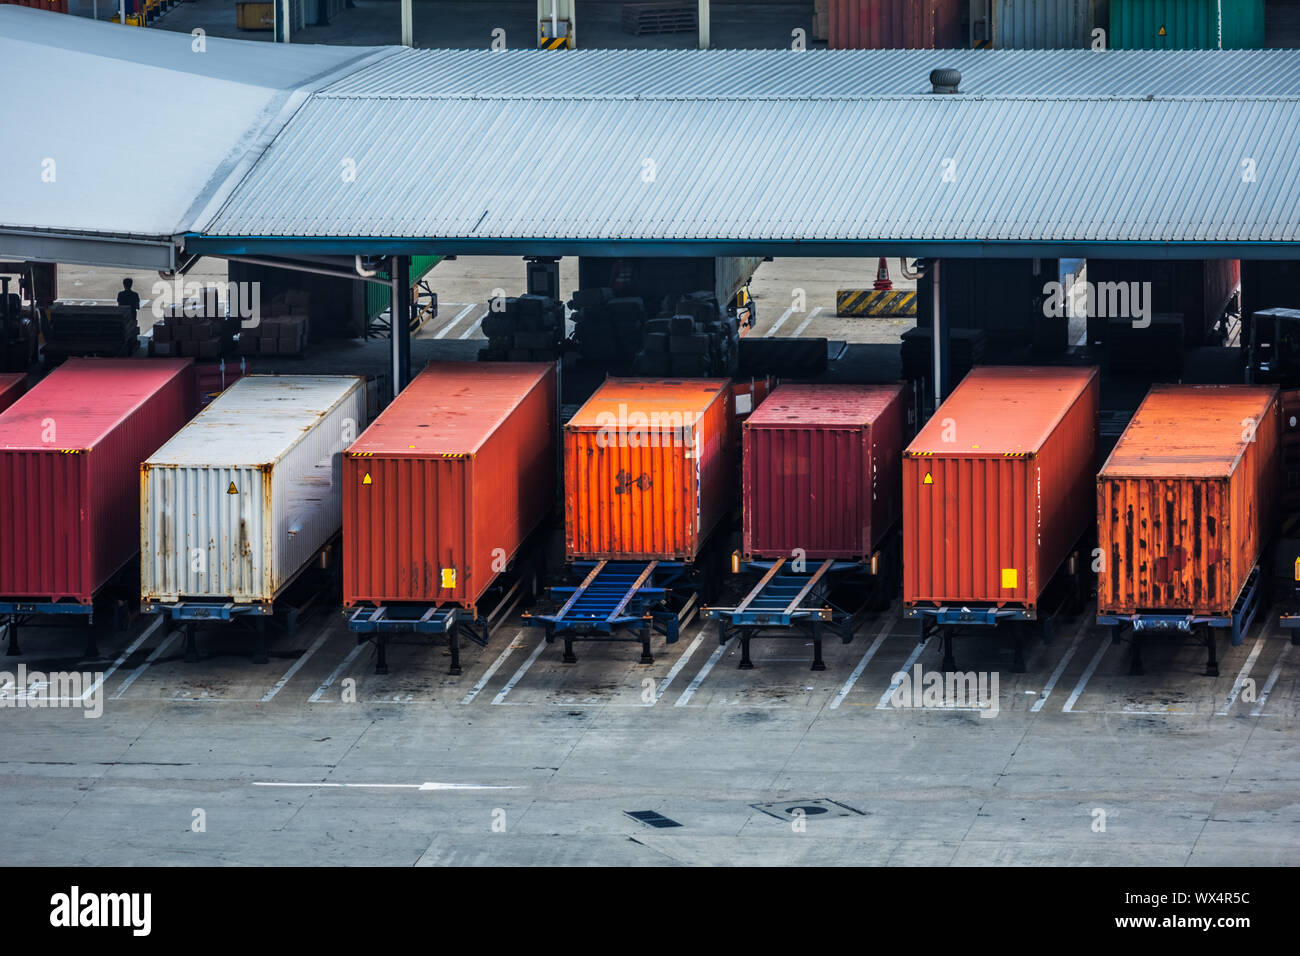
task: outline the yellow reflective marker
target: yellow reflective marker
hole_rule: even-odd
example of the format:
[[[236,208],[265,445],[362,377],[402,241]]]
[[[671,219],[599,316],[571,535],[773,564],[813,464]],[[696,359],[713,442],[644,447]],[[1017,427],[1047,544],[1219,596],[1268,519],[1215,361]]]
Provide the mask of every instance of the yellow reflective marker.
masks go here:
[[[1296,581],[1300,583],[1300,558],[1296,558],[1294,576]]]
[[[923,479],[923,484],[928,485],[933,485],[933,479],[931,473],[927,472]]]
[[[456,585],[456,568],[441,568],[441,587],[444,589],[455,589]]]
[[[1018,574],[1016,569],[1012,568],[1005,568],[1001,570],[1001,585],[1003,589],[1017,589]]]
[[[365,473],[362,483],[364,485],[372,485],[372,479],[370,473]]]
[[[237,495],[238,491],[234,482],[231,481],[228,488],[227,493],[229,495]]]

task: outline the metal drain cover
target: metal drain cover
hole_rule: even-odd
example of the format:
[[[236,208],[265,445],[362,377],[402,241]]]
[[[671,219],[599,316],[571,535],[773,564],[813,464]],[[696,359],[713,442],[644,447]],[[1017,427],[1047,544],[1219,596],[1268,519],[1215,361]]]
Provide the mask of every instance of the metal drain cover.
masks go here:
[[[642,811],[623,811],[626,815],[640,822],[656,828],[666,828],[681,827],[681,824],[655,811],[644,810]]]
[[[795,818],[796,810],[802,810],[805,817],[848,817],[865,815],[865,813],[840,802],[824,798],[814,798],[810,799],[800,799],[768,803],[750,804],[751,807],[783,821]]]

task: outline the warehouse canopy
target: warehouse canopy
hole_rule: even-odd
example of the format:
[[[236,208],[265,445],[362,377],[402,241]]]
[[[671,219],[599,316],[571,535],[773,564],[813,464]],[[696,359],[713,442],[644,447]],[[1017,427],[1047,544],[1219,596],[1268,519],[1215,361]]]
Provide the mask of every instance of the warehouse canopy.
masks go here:
[[[0,6],[0,70],[13,71],[10,50],[46,60],[38,75],[62,77],[39,97],[41,116],[4,129],[0,255],[24,229],[173,241],[191,253],[266,255],[441,253],[1062,255],[1300,257],[1300,51],[458,51],[286,46],[212,39],[199,57],[188,35],[117,28]],[[85,157],[59,192],[12,184],[47,155],[74,151]],[[954,67],[963,75],[957,95],[931,93],[929,72]]]

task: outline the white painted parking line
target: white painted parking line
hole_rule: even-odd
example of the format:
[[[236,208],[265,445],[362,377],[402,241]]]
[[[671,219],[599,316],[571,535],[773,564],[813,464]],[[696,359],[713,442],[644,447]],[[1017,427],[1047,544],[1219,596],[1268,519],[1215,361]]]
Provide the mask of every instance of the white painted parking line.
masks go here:
[[[816,307],[811,311],[803,321],[796,329],[794,333],[794,337],[799,337],[817,314],[821,311],[823,307]]]
[[[1092,622],[1086,612],[1081,618],[1072,642],[1055,669],[1041,693],[1039,697],[1031,707],[1029,712],[1036,712],[1040,711],[1051,694],[1089,629]],[[1109,640],[1108,635],[1104,640]]]
[[[487,684],[495,673],[512,653],[518,640],[523,636],[521,628],[510,640],[502,652],[487,669],[479,680],[460,703],[465,704],[471,703]]]
[[[784,312],[773,326],[764,333],[764,337],[773,337],[776,333],[795,311],[792,306]]]
[[[359,641],[344,659],[310,697],[309,702],[315,703],[320,701],[324,694],[345,671],[349,668],[367,644]]]
[[[488,312],[486,308],[483,314],[478,317],[459,337],[461,341],[469,338],[474,335],[481,325]]]
[[[1112,645],[1112,639],[1108,636],[1103,636],[1101,643],[1093,658],[1083,673],[1062,709],[1062,712],[1072,712],[1074,705],[1082,694],[1087,683],[1097,668],[1103,656]]]
[[[434,336],[435,339],[441,339],[467,315],[471,311],[476,307],[476,304],[468,304],[453,319],[438,332]]]
[[[674,664],[658,687],[654,700],[648,704],[643,704],[640,706],[654,706],[659,701],[690,658],[703,642],[708,629],[702,627],[696,637]]]
[[[724,644],[720,644],[710,656],[687,688],[673,704],[678,707],[686,706],[704,680],[711,671],[731,643],[731,638]]]
[[[85,701],[90,698],[109,677],[124,664],[127,659],[164,623],[166,615],[157,615],[154,620],[131,645],[127,647],[108,670],[96,680],[86,692],[82,695],[81,700]]]
[[[534,662],[548,645],[543,636],[539,641],[537,646],[493,700],[492,704],[496,705],[505,704],[505,698],[523,677]]]
[[[890,700],[925,648],[928,639],[919,642],[903,666],[897,671],[888,688],[880,698],[875,709],[880,710],[890,709]]]
[[[1239,672],[1234,682],[1232,689],[1221,708],[1215,712],[1217,716],[1226,716],[1239,696],[1240,692],[1263,648],[1265,640],[1265,634],[1268,630],[1266,626],[1261,632],[1245,662]]]
[[[435,782],[427,782],[418,784],[370,783],[344,783],[322,782],[313,783],[281,782],[262,782],[254,781],[252,786],[295,788],[355,788],[410,789],[427,792],[432,791],[495,790],[521,789],[516,786],[462,784]]]
[[[1261,716],[1266,702],[1283,669],[1283,665],[1293,646],[1288,639],[1278,656],[1277,660],[1267,679],[1254,707],[1251,711],[1251,716]]]
[[[838,709],[843,701],[849,694],[868,664],[884,641],[889,635],[898,620],[898,615],[896,611],[887,617],[881,626],[873,642],[830,704],[830,709]]]
[[[138,667],[126,678],[117,691],[110,699],[119,700],[130,687],[144,672],[148,667],[158,660],[167,648],[180,636],[180,632],[173,631],[155,648],[142,664]]]
[[[289,681],[302,667],[310,657],[314,655],[326,641],[329,635],[328,624],[321,626],[321,631],[318,637],[309,647],[292,665],[260,701],[264,703],[270,702]]]

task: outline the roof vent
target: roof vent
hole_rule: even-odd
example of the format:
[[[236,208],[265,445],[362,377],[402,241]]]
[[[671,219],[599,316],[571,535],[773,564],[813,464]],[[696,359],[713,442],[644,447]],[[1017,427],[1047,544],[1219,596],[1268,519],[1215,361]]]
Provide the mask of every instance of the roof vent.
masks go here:
[[[929,77],[932,87],[932,92],[936,94],[955,94],[959,92],[958,87],[961,80],[961,73],[955,69],[935,69],[930,72]]]

